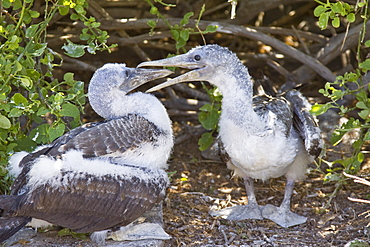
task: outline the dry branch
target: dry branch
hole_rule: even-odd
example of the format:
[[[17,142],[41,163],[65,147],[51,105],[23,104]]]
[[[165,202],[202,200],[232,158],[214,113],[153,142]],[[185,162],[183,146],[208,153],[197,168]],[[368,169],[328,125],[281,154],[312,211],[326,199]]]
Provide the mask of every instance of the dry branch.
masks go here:
[[[271,46],[280,51],[284,54],[288,56],[292,57],[299,61],[303,63],[315,71],[324,78],[329,81],[335,81],[335,75],[324,65],[316,59],[286,44],[279,40],[250,27],[246,27],[224,23],[218,22],[205,21],[201,21],[199,24],[200,29],[206,29],[207,26],[212,25],[217,26],[217,32],[228,34],[232,34],[238,36],[249,38],[254,40],[259,41]],[[139,29],[148,28],[147,23],[148,19],[139,19],[141,20],[136,20],[124,22],[121,22],[117,20],[115,22],[109,21],[109,23],[105,21],[102,22],[102,28],[107,29]],[[180,22],[181,19],[175,18],[169,18],[168,21],[173,25]],[[157,24],[157,28],[166,28],[167,26],[160,19]],[[190,20],[189,26],[193,26],[197,23],[193,20]]]

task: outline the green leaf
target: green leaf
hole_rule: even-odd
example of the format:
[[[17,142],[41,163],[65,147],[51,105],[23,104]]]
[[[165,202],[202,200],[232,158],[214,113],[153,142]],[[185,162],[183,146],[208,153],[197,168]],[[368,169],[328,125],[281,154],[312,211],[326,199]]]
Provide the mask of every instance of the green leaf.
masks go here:
[[[219,114],[217,110],[214,109],[209,112],[200,112],[198,115],[198,119],[199,121],[205,129],[209,130],[213,130],[217,128],[217,126],[219,118]]]
[[[213,26],[214,25],[208,25],[205,31],[203,31],[204,35],[206,33],[212,33],[217,31],[218,27],[217,25]]]
[[[17,72],[21,71],[23,67],[21,63],[17,61],[16,60],[14,64],[14,68],[15,72]]]
[[[14,151],[14,148],[18,145],[15,143],[11,143],[7,145],[6,149],[7,153],[10,153]]]
[[[49,142],[48,133],[50,126],[47,124],[42,124],[38,126],[30,131],[29,137],[35,142],[38,144],[42,143],[46,143]]]
[[[90,34],[80,34],[80,39],[83,40],[89,40],[91,36]]]
[[[2,6],[5,8],[10,8],[11,4],[12,3],[8,0],[2,0]]]
[[[157,8],[153,6],[152,8],[151,6],[150,12],[151,14],[156,15],[159,13],[158,8]]]
[[[172,28],[171,33],[173,37],[176,41],[179,39],[180,35],[178,30],[173,29]]]
[[[343,6],[341,2],[336,2],[336,3],[332,5],[332,11],[336,13],[342,14],[343,10]]]
[[[151,28],[155,28],[157,23],[155,22],[157,21],[152,20],[148,20],[147,23]]]
[[[40,25],[41,24],[34,24],[30,26],[26,29],[26,36],[27,38],[31,38],[35,36],[35,34],[37,31]]]
[[[58,8],[59,14],[63,16],[68,14],[69,13],[69,9],[71,9],[67,6],[59,6]]]
[[[185,46],[186,45],[186,41],[180,37],[177,41],[176,44],[176,48],[177,50],[180,49],[180,48]]]
[[[354,22],[356,18],[354,13],[349,13],[346,18],[348,21],[348,22],[353,23]]]
[[[62,110],[60,112],[61,115],[64,116],[68,116],[76,118],[80,116],[80,112],[78,108],[74,105],[70,103],[66,103],[62,105]]]
[[[58,232],[58,236],[64,237],[62,236],[67,236],[71,235],[71,230],[66,228],[64,228]]]
[[[366,59],[365,61],[359,64],[359,67],[366,70],[370,70],[370,59]]]
[[[20,105],[23,104],[21,105],[26,106],[28,105],[28,101],[24,96],[19,93],[15,93],[11,99],[13,100],[16,105]]]
[[[327,28],[327,26],[329,18],[329,13],[325,12],[327,13],[322,13],[319,18],[318,24],[319,26],[322,30]]]
[[[70,19],[73,20],[78,20],[80,17],[78,14],[74,13],[73,12],[70,16]]]
[[[311,108],[311,112],[310,110],[311,114],[312,114],[316,116],[320,115],[326,112],[331,106],[326,104],[316,104],[318,103],[314,104]]]
[[[63,49],[67,52],[64,53],[71,57],[77,58],[83,56],[85,54],[85,50],[83,50],[89,46],[75,44],[70,41],[67,39],[68,44],[63,45],[62,48]]]
[[[357,114],[361,117],[361,118],[365,120],[370,118],[370,109],[366,109],[361,111]]]
[[[365,102],[361,101],[356,103],[356,107],[360,108],[361,109],[369,109],[369,108]]]
[[[29,10],[29,13],[32,18],[38,18],[40,15],[41,14],[37,11]],[[31,1],[32,3],[32,0]]]
[[[338,28],[340,25],[340,18],[339,17],[335,17],[332,21],[332,26],[336,28]]]
[[[318,17],[325,12],[326,12],[327,8],[321,5],[317,6],[314,10],[314,16]]]
[[[364,137],[364,141],[366,142],[370,141],[370,130],[369,128]]]
[[[2,115],[0,115],[0,128],[5,129],[9,129],[11,126],[11,124],[10,120],[6,117]]]
[[[181,30],[180,35],[181,38],[185,41],[187,41],[189,38],[189,31],[187,30]]]
[[[206,150],[213,142],[214,138],[212,135],[212,132],[205,132],[207,133],[203,133],[200,139],[198,140],[199,150],[202,151]]]
[[[195,14],[193,12],[189,12],[185,14],[183,18],[180,22],[180,25],[184,26],[185,25],[189,23],[189,18]]]
[[[82,7],[84,6],[78,5],[77,4],[75,8],[74,8],[77,13],[83,15],[86,13],[84,8]]]
[[[28,77],[26,76],[21,76],[23,77],[19,77],[19,81],[20,80],[23,87],[27,88],[31,88],[33,84],[32,80]]]
[[[47,47],[47,43],[39,43],[41,44],[37,44],[35,47],[35,50],[31,53],[32,55],[37,57],[42,55]]]
[[[38,110],[36,114],[38,116],[43,116],[50,112],[51,111],[44,106],[41,106]]]
[[[21,151],[25,151],[30,152],[34,150],[37,145],[34,141],[33,141],[27,136],[20,138],[14,142],[18,145],[14,148],[14,151],[18,152]]]
[[[65,130],[65,124],[61,123],[57,124],[57,125],[50,128],[49,129],[48,133],[49,135],[49,141],[51,142],[55,140],[57,138],[63,135],[63,134]]]
[[[8,115],[8,117],[18,117],[22,115],[23,114],[23,110],[18,108],[15,108],[11,109],[11,110]]]
[[[364,46],[370,47],[370,40],[368,40],[364,43],[366,45]]]
[[[199,108],[199,110],[208,112],[212,111],[213,108],[211,104],[207,104],[203,105],[203,106]]]

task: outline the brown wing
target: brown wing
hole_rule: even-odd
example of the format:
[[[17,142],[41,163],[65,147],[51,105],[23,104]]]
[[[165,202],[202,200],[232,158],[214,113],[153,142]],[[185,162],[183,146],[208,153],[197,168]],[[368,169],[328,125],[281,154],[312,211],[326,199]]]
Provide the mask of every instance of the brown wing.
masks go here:
[[[288,99],[292,106],[294,114],[293,121],[293,125],[302,139],[305,144],[305,148],[309,155],[313,156],[315,159],[321,152],[322,146],[322,142],[320,134],[320,130],[317,123],[314,118],[309,111],[310,107],[309,103],[299,91],[291,90],[287,92],[285,97]]]
[[[54,224],[69,228],[77,232],[93,232],[129,224],[163,199],[168,182],[167,175],[164,171],[158,170],[151,170],[147,168],[139,167],[130,167],[137,170],[137,174],[134,176],[118,175],[114,176],[110,175],[98,176],[87,174],[68,172],[63,173],[58,179],[62,186],[52,186],[48,184],[43,184],[32,191],[19,196],[18,202],[14,208],[9,211],[19,216],[30,216],[36,218],[45,220]],[[5,216],[15,216],[10,214]]]
[[[123,154],[127,150],[139,147],[142,143],[155,141],[160,133],[161,135],[161,130],[156,126],[143,117],[133,114],[131,114],[124,117],[105,122],[88,129],[71,138],[64,144],[54,148],[49,152],[48,156],[54,156],[72,149],[81,150],[85,157],[97,157],[118,152],[117,155]]]

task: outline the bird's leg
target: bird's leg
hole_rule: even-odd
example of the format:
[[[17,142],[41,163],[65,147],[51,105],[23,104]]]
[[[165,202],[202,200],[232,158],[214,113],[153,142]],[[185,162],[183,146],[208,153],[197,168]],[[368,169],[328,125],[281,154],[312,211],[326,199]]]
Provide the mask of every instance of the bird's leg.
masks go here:
[[[273,221],[279,225],[283,227],[288,227],[305,223],[307,219],[307,218],[294,213],[290,211],[291,198],[293,193],[294,185],[294,180],[290,180],[288,179],[286,184],[284,198],[280,206],[281,207],[277,207],[269,204],[265,206],[264,207],[262,211],[262,216]]]
[[[212,211],[209,213],[213,216],[220,216],[223,218],[230,220],[234,220],[255,219],[263,219],[261,212],[262,207],[258,205],[257,202],[254,191],[254,184],[253,180],[249,177],[245,176],[244,178],[244,182],[247,194],[248,200],[248,205],[239,205],[232,207],[227,208],[217,211]]]
[[[256,207],[258,207],[257,201],[255,196],[254,187],[254,182],[250,177],[246,176],[244,178],[244,183],[248,199],[248,205],[252,205]]]

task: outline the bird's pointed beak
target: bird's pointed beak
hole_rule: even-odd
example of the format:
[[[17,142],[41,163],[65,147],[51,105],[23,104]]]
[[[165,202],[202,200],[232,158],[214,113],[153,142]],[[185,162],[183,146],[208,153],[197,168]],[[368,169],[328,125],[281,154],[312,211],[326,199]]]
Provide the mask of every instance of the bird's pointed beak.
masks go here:
[[[163,83],[149,89],[145,92],[151,92],[156,91],[169,86],[183,82],[190,81],[199,80],[200,76],[200,69],[205,66],[198,62],[192,61],[190,57],[185,54],[159,60],[144,62],[138,65],[138,67],[177,67],[189,69],[196,69],[191,71],[177,77],[169,80]]]
[[[129,83],[125,83],[121,85],[121,90],[123,90],[127,92],[131,91],[144,84],[150,81],[161,78],[165,77],[173,73],[173,71],[166,69],[152,69],[136,68],[130,75],[128,79]]]
[[[168,58],[152,61],[148,61],[140,63],[137,67],[139,68],[142,67],[177,67],[189,69],[196,69],[202,67],[204,67],[198,61],[194,61],[188,54],[181,54],[183,55],[179,55]]]
[[[151,88],[146,91],[147,92],[152,92],[157,91],[163,88],[173,85],[183,82],[198,80],[195,78],[199,78],[199,72],[198,70],[194,70],[189,72],[188,72],[172,79],[170,79],[165,82]]]

